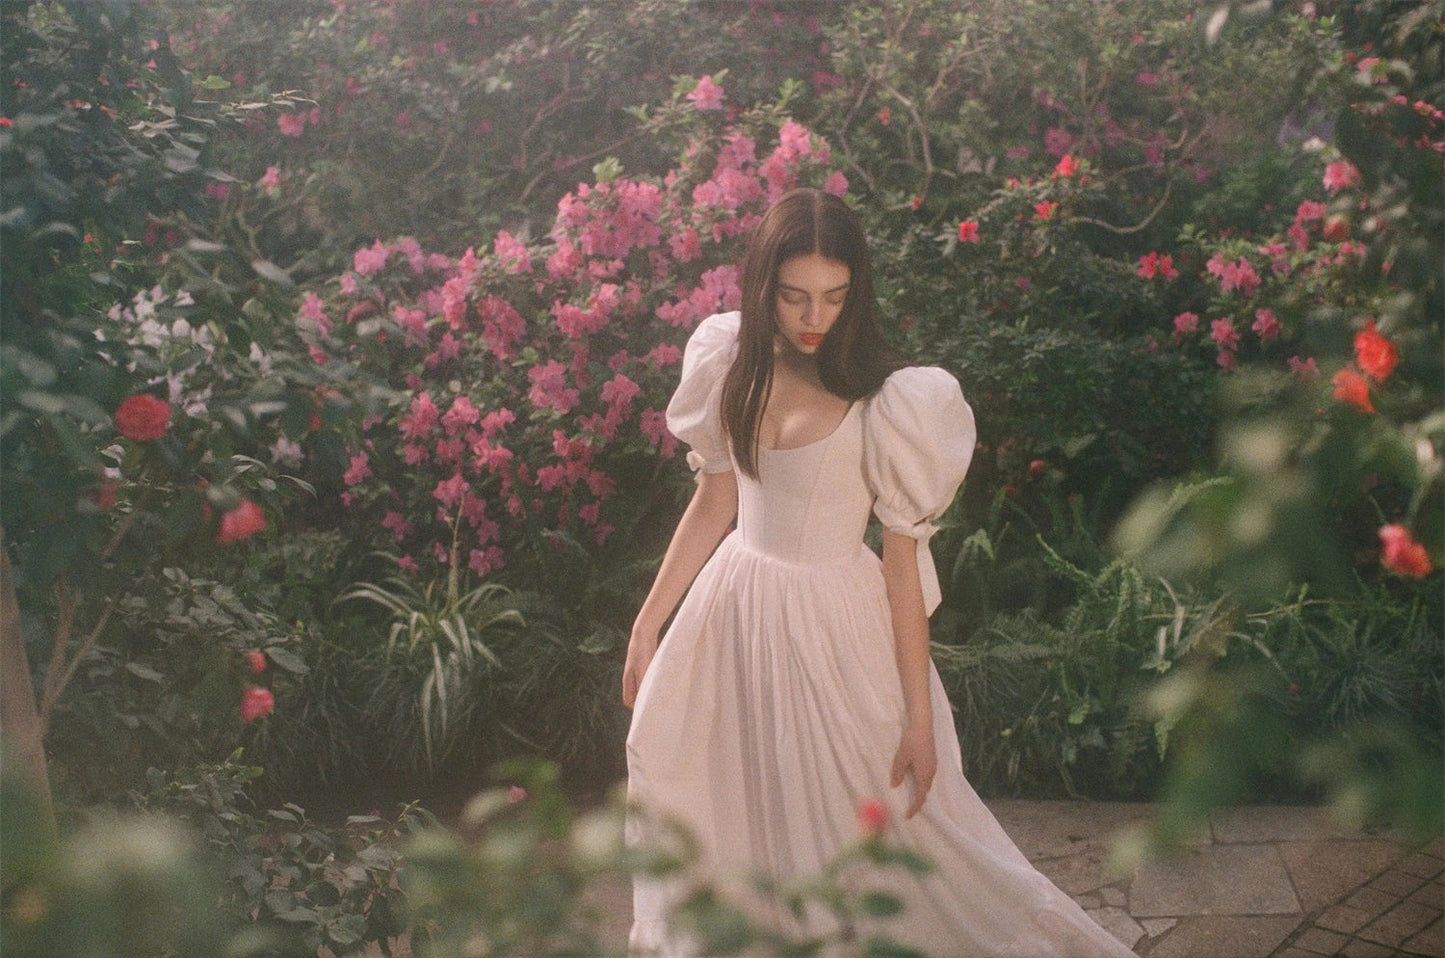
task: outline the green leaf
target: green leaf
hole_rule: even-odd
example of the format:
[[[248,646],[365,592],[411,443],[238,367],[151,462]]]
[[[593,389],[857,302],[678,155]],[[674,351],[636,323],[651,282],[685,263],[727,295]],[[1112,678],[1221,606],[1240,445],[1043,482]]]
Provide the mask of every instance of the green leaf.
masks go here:
[[[366,931],[366,916],[355,914],[349,914],[342,916],[334,921],[327,924],[325,928],[327,937],[333,944],[344,947],[358,944],[363,941]]]
[[[259,276],[272,282],[287,287],[294,287],[294,282],[288,272],[269,260],[265,259],[256,259],[251,262],[251,267]]]
[[[309,674],[310,669],[306,663],[299,654],[288,648],[280,646],[268,646],[265,650],[267,657],[280,668],[292,674],[301,675]]]
[[[135,662],[128,662],[125,666],[126,670],[140,678],[159,684],[164,684],[165,678],[163,674],[152,668],[143,664]]]
[[[232,85],[230,81],[215,75],[209,75],[197,85],[199,89],[210,91],[215,91],[229,89]]]
[[[902,901],[896,896],[879,892],[866,892],[860,900],[860,908],[864,914],[874,917],[890,917],[900,914],[904,907]]]

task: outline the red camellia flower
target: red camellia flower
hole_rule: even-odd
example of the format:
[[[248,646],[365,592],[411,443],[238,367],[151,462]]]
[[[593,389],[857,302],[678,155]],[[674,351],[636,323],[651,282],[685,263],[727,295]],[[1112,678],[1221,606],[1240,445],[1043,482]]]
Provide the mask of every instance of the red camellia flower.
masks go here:
[[[1398,352],[1395,344],[1377,332],[1375,318],[1368,318],[1364,328],[1354,337],[1354,346],[1357,363],[1371,379],[1380,382],[1389,377],[1398,363]]]
[[[860,828],[869,836],[878,836],[887,825],[890,817],[889,810],[883,802],[876,798],[868,798],[861,802],[857,809],[857,817]]]
[[[1368,382],[1363,376],[1351,369],[1342,369],[1331,379],[1334,385],[1333,398],[1349,403],[1364,413],[1372,414],[1376,411],[1370,400]]]
[[[268,662],[264,652],[257,650],[250,650],[245,653],[245,657],[249,670],[254,674],[258,674],[264,671],[267,667]]]
[[[958,227],[958,242],[976,243],[980,242],[979,225],[976,221],[970,220],[961,221]]]
[[[248,723],[271,714],[274,709],[275,703],[273,693],[268,689],[256,686],[248,686],[242,693],[240,708],[241,717]]]
[[[151,441],[161,438],[167,432],[171,417],[170,403],[151,395],[142,393],[130,396],[121,402],[114,413],[114,421],[117,431],[126,438],[136,441]]]
[[[1349,222],[1347,217],[1337,214],[1331,216],[1326,220],[1322,229],[1322,237],[1329,242],[1343,242],[1349,235]]]
[[[1403,576],[1419,579],[1428,575],[1434,570],[1425,547],[1414,538],[1408,529],[1398,524],[1391,524],[1380,528],[1378,534],[1382,544],[1381,562],[1389,570]]]
[[[236,507],[222,514],[216,538],[217,543],[224,544],[244,540],[264,529],[266,525],[264,514],[259,506],[248,500],[242,500]]]

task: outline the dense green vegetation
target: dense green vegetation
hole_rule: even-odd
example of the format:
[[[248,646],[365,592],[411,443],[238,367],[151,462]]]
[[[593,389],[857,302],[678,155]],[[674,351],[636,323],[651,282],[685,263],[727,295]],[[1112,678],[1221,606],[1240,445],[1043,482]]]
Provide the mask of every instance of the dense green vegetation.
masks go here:
[[[886,330],[905,353],[956,373],[979,419],[980,443],[968,481],[933,544],[946,598],[934,621],[935,658],[956,707],[971,780],[982,793],[1164,799],[1160,835],[1176,835],[1218,801],[1320,801],[1427,836],[1440,831],[1442,744],[1442,236],[1441,7],[1431,3],[1212,4],[1181,1],[826,3],[91,2],[5,4],[0,85],[0,461],[3,465],[3,717],[7,778],[5,918],[62,878],[44,841],[11,856],[12,823],[57,818],[68,842],[96,808],[140,807],[187,819],[222,850],[229,898],[214,935],[248,918],[342,952],[403,928],[393,849],[426,816],[408,803],[471,793],[498,761],[550,759],[570,795],[596,798],[622,775],[620,669],[627,631],[691,482],[661,415],[691,325],[736,303],[740,241],[772,195],[803,182],[844,194],[869,227]],[[575,824],[559,805],[504,820],[505,840],[547,842]],[[497,916],[448,912],[444,881],[426,907],[464,929]],[[561,801],[544,771],[517,766],[535,796]],[[449,846],[427,860],[444,872],[463,851]],[[563,861],[568,889],[587,877]]]

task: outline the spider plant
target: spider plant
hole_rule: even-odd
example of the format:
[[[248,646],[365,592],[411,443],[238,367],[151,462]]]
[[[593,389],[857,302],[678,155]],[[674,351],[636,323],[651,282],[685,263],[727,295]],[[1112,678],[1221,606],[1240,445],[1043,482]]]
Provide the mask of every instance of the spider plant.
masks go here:
[[[371,698],[375,713],[391,725],[389,737],[395,749],[411,746],[419,730],[426,769],[432,772],[464,729],[475,728],[487,698],[483,691],[490,672],[501,671],[502,661],[494,647],[496,641],[525,624],[506,586],[486,582],[464,589],[454,548],[447,579],[422,582],[398,573],[379,582],[357,582],[334,602],[364,601],[381,607],[391,616],[381,670]],[[413,686],[415,708],[391,709],[397,698],[405,698]]]

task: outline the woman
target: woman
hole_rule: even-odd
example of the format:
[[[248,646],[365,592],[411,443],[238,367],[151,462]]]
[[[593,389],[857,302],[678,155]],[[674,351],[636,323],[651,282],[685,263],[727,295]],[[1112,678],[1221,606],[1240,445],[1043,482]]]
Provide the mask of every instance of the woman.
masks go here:
[[[695,832],[705,869],[721,878],[759,872],[783,878],[812,875],[859,833],[855,812],[866,799],[879,798],[891,811],[886,839],[914,848],[936,864],[921,880],[891,871],[871,877],[905,901],[904,916],[879,930],[930,955],[1127,955],[1131,953],[1029,865],[965,781],[951,711],[929,656],[928,617],[940,599],[927,541],[965,476],[976,440],[972,414],[954,378],[939,368],[906,367],[888,346],[874,320],[870,257],[858,222],[841,200],[818,190],[788,192],[766,213],[749,244],[743,268],[741,311],[704,319],[688,342],[679,386],[667,410],[670,429],[689,446],[698,484],[633,627],[623,677],[623,701],[635,710],[627,745],[630,798],[652,811],[673,815]],[[638,882],[631,944],[640,954],[690,954],[666,927],[669,888],[661,883]],[[871,510],[883,525],[881,561],[862,541]],[[676,607],[677,615],[660,645],[661,626]]]

